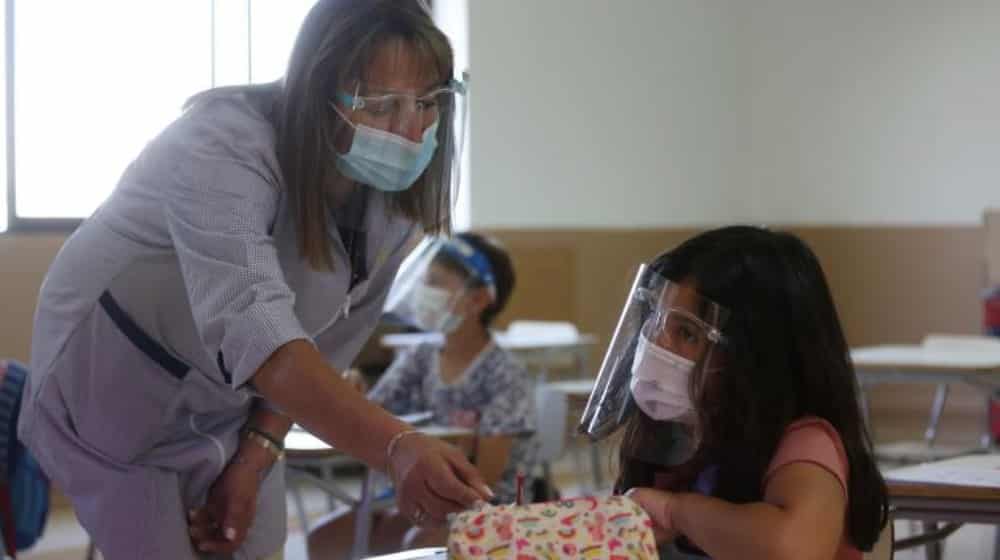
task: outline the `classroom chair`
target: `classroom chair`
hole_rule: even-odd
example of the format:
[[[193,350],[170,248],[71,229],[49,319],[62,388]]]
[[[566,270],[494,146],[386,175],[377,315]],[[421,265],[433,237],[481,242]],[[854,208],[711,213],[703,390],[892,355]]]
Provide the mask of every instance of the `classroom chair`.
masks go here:
[[[566,445],[568,409],[568,399],[565,393],[551,388],[548,384],[542,383],[537,386],[535,393],[536,411],[536,440],[538,444],[537,460],[542,470],[542,478],[549,489],[555,488],[551,465],[563,455]]]

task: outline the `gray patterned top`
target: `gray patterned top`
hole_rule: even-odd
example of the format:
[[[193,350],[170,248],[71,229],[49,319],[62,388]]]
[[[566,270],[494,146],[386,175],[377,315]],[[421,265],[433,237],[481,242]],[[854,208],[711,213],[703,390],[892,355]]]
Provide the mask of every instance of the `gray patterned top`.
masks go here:
[[[454,415],[475,412],[478,416],[478,434],[486,436],[508,435],[515,437],[509,461],[493,491],[502,502],[513,502],[516,491],[516,473],[519,468],[530,476],[538,447],[532,437],[535,429],[535,408],[533,383],[525,369],[506,351],[491,342],[472,362],[457,381],[448,384],[440,377],[438,348],[428,343],[403,351],[369,393],[369,398],[396,415],[430,410],[434,415],[435,422],[446,425],[454,422]]]

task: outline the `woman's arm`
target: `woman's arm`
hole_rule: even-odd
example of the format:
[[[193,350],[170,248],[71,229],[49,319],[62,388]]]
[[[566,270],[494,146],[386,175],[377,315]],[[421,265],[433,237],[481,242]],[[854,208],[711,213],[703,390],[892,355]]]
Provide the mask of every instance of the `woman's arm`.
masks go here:
[[[386,469],[386,450],[391,437],[411,427],[368,400],[354,389],[340,374],[331,367],[313,345],[303,340],[286,343],[267,359],[252,378],[251,383],[267,400],[296,419],[313,433],[345,452],[378,469]]]
[[[441,524],[448,513],[465,509],[478,500],[489,498],[491,493],[479,474],[456,447],[419,433],[358,393],[331,367],[311,343],[299,340],[285,344],[270,356],[253,376],[251,382],[266,399],[322,439],[373,467],[386,470],[397,484],[400,511]]]

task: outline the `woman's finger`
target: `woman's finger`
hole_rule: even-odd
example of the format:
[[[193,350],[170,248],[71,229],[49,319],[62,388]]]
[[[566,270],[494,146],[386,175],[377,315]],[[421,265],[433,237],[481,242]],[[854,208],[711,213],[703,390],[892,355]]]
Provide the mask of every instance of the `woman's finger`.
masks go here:
[[[240,499],[229,505],[226,509],[221,527],[221,533],[224,539],[230,542],[240,543],[245,538],[253,517],[254,511],[250,504]]]
[[[494,494],[482,477],[479,471],[458,451],[453,448],[444,453],[444,458],[450,467],[452,476],[440,477],[440,482],[451,488],[440,488],[439,494],[457,502],[466,507],[471,507],[476,501],[487,501],[493,498]]]
[[[426,484],[429,490],[433,492],[436,496],[448,503],[448,509],[445,513],[460,511],[470,508],[474,504],[482,500],[479,493],[459,479],[450,468],[446,466],[442,475],[432,475],[427,477]]]
[[[197,543],[196,547],[200,552],[216,554],[230,554],[236,551],[239,545],[224,539],[214,538],[212,539],[204,540]]]
[[[197,544],[199,544],[204,541],[212,539],[215,535],[216,531],[206,526],[195,526],[193,525],[189,527],[189,534],[192,540]]]
[[[428,483],[418,497],[418,506],[424,513],[423,522],[419,524],[424,527],[435,526],[443,526],[449,513],[461,511],[466,509],[459,504],[440,496]]]
[[[200,526],[211,527],[217,525],[214,516],[208,510],[208,508],[204,507],[191,510],[188,513],[188,523],[192,526]]]

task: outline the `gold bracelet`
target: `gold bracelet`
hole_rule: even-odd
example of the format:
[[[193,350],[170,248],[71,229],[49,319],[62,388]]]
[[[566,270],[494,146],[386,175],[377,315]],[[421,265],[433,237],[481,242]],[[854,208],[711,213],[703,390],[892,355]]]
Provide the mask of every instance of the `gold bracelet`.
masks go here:
[[[277,447],[282,450],[284,449],[283,441],[275,436],[271,434],[267,431],[256,427],[252,425],[245,427],[245,429],[251,432],[253,432],[267,439]]]
[[[262,435],[255,430],[245,430],[245,439],[252,441],[264,448],[268,451],[275,457],[275,461],[279,461],[283,459],[285,454],[283,449],[276,445],[268,438]]]
[[[393,453],[399,442],[401,440],[406,436],[419,433],[417,430],[403,430],[394,435],[390,440],[386,448],[386,468],[387,472],[391,462]]]

